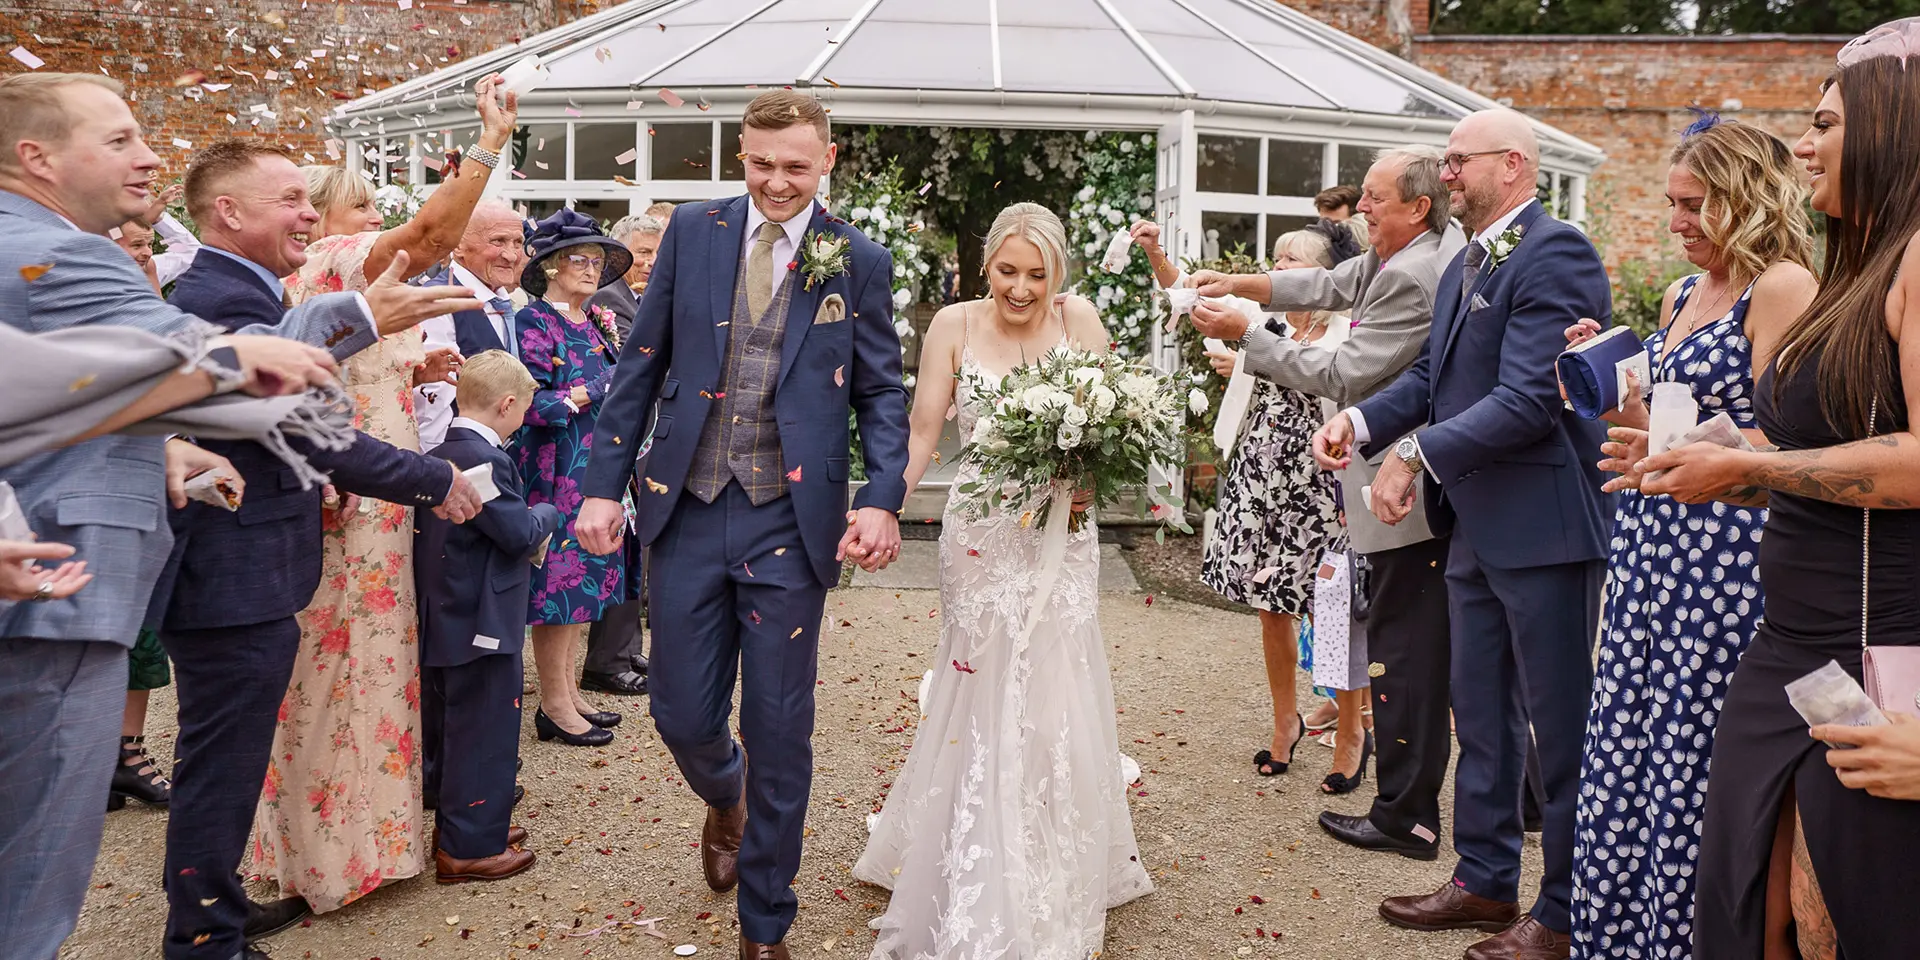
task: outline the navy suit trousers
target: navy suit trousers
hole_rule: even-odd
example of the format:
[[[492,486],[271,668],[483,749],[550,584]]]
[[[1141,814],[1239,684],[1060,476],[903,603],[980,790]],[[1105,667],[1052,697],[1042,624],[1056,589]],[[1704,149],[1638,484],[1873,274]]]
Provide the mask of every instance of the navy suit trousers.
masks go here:
[[[809,561],[791,496],[755,508],[738,484],[730,481],[711,505],[684,494],[652,547],[649,583],[655,629],[650,674],[650,708],[658,730],[692,789],[710,806],[727,809],[740,801],[745,758],[728,727],[737,675],[741,686],[740,730],[753,764],[744,771],[747,820],[739,861],[738,909],[742,934],[756,943],[780,943],[795,917],[798,900],[790,885],[800,867],[803,828],[811,784],[817,647],[826,594]]]
[[[237,871],[251,838],[252,825],[272,747],[280,705],[289,685],[300,642],[300,627],[293,617],[258,624],[201,630],[164,630],[161,638],[173,662],[178,696],[180,727],[173,770],[164,883],[170,905],[163,952],[166,960],[230,960],[242,950],[248,899]]]
[[[1486,567],[1464,528],[1455,528],[1446,573],[1452,631],[1451,695],[1461,756],[1456,771],[1455,821],[1456,877],[1471,893],[1499,901],[1517,901],[1523,839],[1521,802],[1529,729],[1536,740],[1544,798],[1542,846],[1544,869],[1540,895],[1530,911],[1542,923],[1555,931],[1568,932],[1575,814],[1584,731],[1593,680],[1591,652],[1597,626],[1605,562],[1596,560],[1526,568]]]
[[[479,859],[504,852],[512,813],[522,714],[523,664],[521,653],[486,655],[456,666],[422,666],[422,732],[427,760],[425,790],[437,795],[436,828],[439,849],[458,859]]]

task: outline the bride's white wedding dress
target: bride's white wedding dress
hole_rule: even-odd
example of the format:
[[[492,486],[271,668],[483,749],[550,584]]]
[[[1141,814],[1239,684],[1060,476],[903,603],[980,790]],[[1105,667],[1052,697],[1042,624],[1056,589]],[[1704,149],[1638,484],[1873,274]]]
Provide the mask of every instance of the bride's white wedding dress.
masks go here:
[[[1016,514],[967,520],[953,499],[946,509],[940,543],[942,632],[935,670],[915,740],[853,875],[894,891],[888,909],[880,919],[872,960],[1084,960],[1102,948],[1106,911],[1154,889],[1138,855],[1122,777],[1111,682],[1097,618],[1098,534],[1093,521],[1069,537],[1063,569],[1029,640],[1020,642],[1039,578],[1042,525],[1022,528]],[[961,436],[970,436],[978,414],[963,378],[956,384]],[[980,369],[969,348],[963,347],[962,368]],[[963,470],[955,487],[973,476]]]

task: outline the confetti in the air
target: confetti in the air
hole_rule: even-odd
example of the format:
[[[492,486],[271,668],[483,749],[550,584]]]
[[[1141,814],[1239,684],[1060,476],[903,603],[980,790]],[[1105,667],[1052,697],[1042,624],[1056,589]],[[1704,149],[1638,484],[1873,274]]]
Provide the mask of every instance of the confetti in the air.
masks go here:
[[[661,101],[672,107],[679,107],[684,106],[685,100],[669,89],[663,87],[658,91],[657,95]]]
[[[44,61],[23,46],[17,46],[10,51],[12,57],[29,68],[36,70],[45,65]]]

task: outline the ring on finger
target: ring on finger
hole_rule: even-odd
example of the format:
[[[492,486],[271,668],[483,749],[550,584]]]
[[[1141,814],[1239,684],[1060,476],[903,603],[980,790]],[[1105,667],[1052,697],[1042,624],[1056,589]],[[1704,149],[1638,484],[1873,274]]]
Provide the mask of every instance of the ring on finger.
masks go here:
[[[45,602],[50,600],[53,596],[55,588],[52,581],[43,581],[39,585],[34,593],[29,599],[34,602]]]

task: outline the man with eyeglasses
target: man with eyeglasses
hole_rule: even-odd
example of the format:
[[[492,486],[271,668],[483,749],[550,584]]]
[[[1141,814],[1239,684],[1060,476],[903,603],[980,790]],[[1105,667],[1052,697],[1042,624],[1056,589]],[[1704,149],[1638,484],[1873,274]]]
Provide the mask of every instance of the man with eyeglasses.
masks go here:
[[[1451,879],[1432,894],[1387,898],[1379,913],[1392,924],[1416,930],[1479,929],[1497,934],[1469,948],[1466,960],[1557,960],[1568,957],[1575,807],[1607,533],[1595,453],[1603,435],[1562,406],[1553,366],[1565,343],[1563,330],[1583,317],[1610,318],[1610,286],[1597,252],[1580,231],[1549,216],[1534,198],[1540,151],[1529,120],[1511,110],[1488,110],[1463,118],[1450,137],[1442,171],[1453,214],[1472,234],[1462,254],[1441,275],[1428,342],[1410,370],[1389,388],[1334,416],[1314,437],[1315,458],[1326,468],[1345,468],[1353,457],[1391,449],[1371,485],[1370,509],[1384,523],[1399,524],[1419,499],[1436,534],[1453,532],[1445,566],[1451,625],[1451,695],[1461,753],[1456,775],[1454,843],[1459,859]],[[1531,911],[1519,914],[1522,778],[1529,727],[1537,742],[1543,792],[1543,876]]]
[[[422,285],[456,285],[475,290],[482,299],[484,310],[464,311],[423,322],[427,349],[454,347],[466,358],[489,349],[502,349],[518,357],[511,292],[517,287],[526,252],[519,214],[503,203],[487,200],[476,207],[447,268],[436,273]],[[455,384],[434,383],[415,387],[415,408],[423,452],[440,444],[454,416]]]

